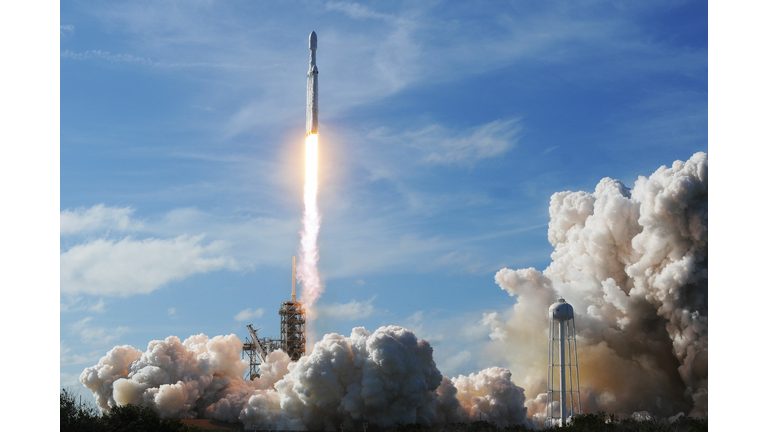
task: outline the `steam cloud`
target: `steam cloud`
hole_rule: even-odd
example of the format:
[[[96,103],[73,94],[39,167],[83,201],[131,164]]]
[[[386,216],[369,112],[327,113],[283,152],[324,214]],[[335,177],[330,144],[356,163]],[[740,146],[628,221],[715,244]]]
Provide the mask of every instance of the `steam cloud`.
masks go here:
[[[707,154],[699,152],[685,162],[677,161],[669,168],[662,166],[648,178],[640,176],[632,191],[617,180],[604,177],[593,192],[558,192],[551,197],[548,237],[554,248],[551,263],[542,273],[534,269],[500,270],[494,278],[501,288],[518,297],[515,305],[503,314],[487,313],[482,321],[491,328],[488,354],[511,367],[514,377],[535,397],[525,403],[538,420],[546,411],[546,357],[539,354],[547,351],[547,307],[562,295],[575,309],[583,408],[587,413],[599,410],[626,415],[642,410],[671,415],[682,411],[694,416],[707,416],[708,339],[707,334],[707,221],[708,215]],[[509,348],[527,346],[525,350]]]
[[[282,350],[269,354],[261,369],[261,377],[253,381],[244,381],[241,377],[249,365],[238,358],[243,343],[234,335],[209,338],[204,335],[193,336],[182,342],[174,335],[162,341],[152,341],[144,353],[129,346],[114,347],[95,366],[84,369],[80,381],[95,394],[99,408],[106,413],[113,406],[131,403],[151,407],[163,417],[184,418],[204,417],[231,422],[242,422],[248,427],[272,425],[276,429],[334,430],[339,424],[358,425],[363,422],[386,427],[399,423],[424,423],[487,420],[503,426],[522,423],[533,426],[526,414],[524,391],[510,380],[511,374],[507,369],[491,368],[478,373],[451,379],[442,376],[432,359],[432,347],[404,327],[380,327],[372,334],[359,326],[347,337],[331,333],[315,344],[313,352],[293,364]]]

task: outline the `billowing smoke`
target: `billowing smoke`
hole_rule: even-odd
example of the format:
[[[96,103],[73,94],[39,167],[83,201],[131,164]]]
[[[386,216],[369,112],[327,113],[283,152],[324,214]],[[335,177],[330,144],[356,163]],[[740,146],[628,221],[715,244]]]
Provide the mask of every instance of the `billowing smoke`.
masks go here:
[[[643,410],[669,416],[682,411],[695,416],[707,416],[707,315],[707,221],[708,215],[707,154],[697,153],[686,162],[677,161],[669,168],[663,166],[649,177],[640,177],[631,191],[617,180],[606,178],[600,181],[594,192],[558,192],[551,197],[548,237],[554,248],[551,264],[542,272],[532,268],[516,270],[501,269],[495,278],[500,287],[517,297],[517,303],[508,311],[485,314],[483,322],[491,327],[491,339],[486,355],[511,366],[512,374],[534,398],[525,403],[537,417],[546,412],[546,379],[547,325],[547,307],[562,295],[575,309],[583,408],[587,412],[599,410],[626,415]]]
[[[462,422],[484,420],[503,426],[514,424],[533,424],[526,416],[524,391],[510,380],[511,374],[507,369],[491,368],[478,373],[451,379],[442,376],[434,363],[430,344],[403,327],[380,327],[372,334],[360,326],[348,337],[330,333],[317,343],[310,354],[292,364],[282,351],[269,354],[260,371],[262,377],[250,382],[241,378],[248,364],[238,358],[243,343],[234,335],[209,338],[204,335],[193,336],[182,342],[174,335],[162,341],[151,341],[145,353],[128,346],[115,347],[94,366],[85,369],[80,378],[81,382],[94,393],[99,406],[105,413],[113,406],[131,403],[150,407],[164,417],[185,418],[203,417],[232,422],[242,422],[248,427],[287,429],[334,430],[341,424],[360,426],[362,422],[384,427],[400,423]]]

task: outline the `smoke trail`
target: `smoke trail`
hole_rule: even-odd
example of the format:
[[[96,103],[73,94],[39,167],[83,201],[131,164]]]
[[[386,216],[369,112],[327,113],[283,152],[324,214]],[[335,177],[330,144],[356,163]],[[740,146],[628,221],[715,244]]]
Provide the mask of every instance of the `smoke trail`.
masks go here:
[[[502,269],[496,275],[496,283],[518,301],[509,311],[485,314],[483,321],[491,330],[486,355],[503,364],[509,364],[515,378],[535,397],[526,403],[535,416],[546,412],[546,357],[547,307],[561,295],[572,304],[576,314],[583,407],[588,413],[600,410],[627,416],[636,411],[649,411],[669,416],[682,411],[695,416],[707,416],[708,372],[707,221],[708,217],[707,154],[698,152],[685,162],[676,160],[670,169],[664,166],[648,177],[640,176],[631,191],[616,179],[604,178],[593,192],[557,192],[551,198],[548,238],[554,249],[551,263],[543,272],[533,269]],[[528,346],[528,350],[510,350],[520,346]]]
[[[271,424],[277,430],[335,430],[339,424],[360,427],[363,422],[382,427],[390,427],[397,423],[422,423],[463,422],[485,420],[502,426],[533,423],[526,416],[524,390],[512,383],[508,369],[490,368],[478,373],[451,379],[442,376],[432,359],[432,346],[404,327],[380,327],[372,334],[361,327],[355,328],[349,337],[333,334],[325,335],[310,354],[292,364],[282,350],[269,354],[260,369],[261,376],[252,382],[241,378],[249,363],[238,358],[243,344],[235,335],[209,337],[201,335],[192,336],[183,342],[173,335],[162,341],[151,341],[145,353],[127,346],[114,347],[95,366],[84,369],[80,381],[94,393],[99,407],[104,413],[116,406],[131,403],[149,407],[165,418],[210,418],[223,421],[244,423],[247,428]]]
[[[309,134],[306,139],[305,168],[304,204],[303,227],[301,235],[300,260],[297,271],[297,279],[302,282],[301,300],[305,303],[305,307],[311,312],[312,307],[322,294],[324,288],[320,279],[317,266],[319,257],[317,242],[321,220],[317,203],[318,185],[318,134]]]

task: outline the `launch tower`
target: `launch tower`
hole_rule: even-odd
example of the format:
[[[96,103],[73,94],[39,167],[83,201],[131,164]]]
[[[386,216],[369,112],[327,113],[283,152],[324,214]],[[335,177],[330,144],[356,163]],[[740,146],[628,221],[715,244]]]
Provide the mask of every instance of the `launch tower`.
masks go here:
[[[547,402],[547,416],[545,422],[545,427],[565,426],[570,416],[581,414],[577,352],[576,347],[574,314],[573,307],[560,297],[557,302],[551,305],[549,309],[550,324],[549,329],[549,356]],[[576,385],[574,389],[574,380]]]
[[[249,369],[244,379],[253,380],[259,376],[259,366],[264,362],[267,355],[275,350],[284,350],[293,362],[305,355],[306,340],[305,336],[306,324],[306,313],[302,302],[296,301],[295,288],[295,255],[293,259],[292,282],[292,291],[291,300],[282,303],[279,312],[281,319],[281,331],[279,339],[267,338],[260,338],[257,333],[259,329],[254,329],[252,324],[247,325],[249,332],[243,345],[241,357],[249,359]]]
[[[295,255],[293,261],[292,295],[290,301],[283,302],[279,312],[281,319],[281,332],[280,339],[282,344],[282,348],[289,356],[292,361],[296,361],[305,354],[305,350],[306,340],[305,336],[306,324],[306,314],[302,302],[296,301],[295,288]]]

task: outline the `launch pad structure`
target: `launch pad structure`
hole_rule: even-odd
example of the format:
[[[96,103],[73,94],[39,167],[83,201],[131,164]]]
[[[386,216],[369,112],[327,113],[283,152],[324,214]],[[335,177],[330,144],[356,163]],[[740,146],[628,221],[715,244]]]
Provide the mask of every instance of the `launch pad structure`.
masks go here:
[[[280,320],[280,339],[266,337],[260,338],[257,333],[259,329],[254,329],[251,323],[247,325],[249,333],[243,346],[241,358],[249,357],[249,368],[245,378],[251,380],[259,377],[259,367],[265,360],[267,355],[274,351],[281,350],[287,353],[291,361],[296,361],[306,354],[306,311],[302,302],[296,301],[295,288],[295,255],[293,259],[292,282],[292,291],[291,300],[282,303],[279,310]]]

